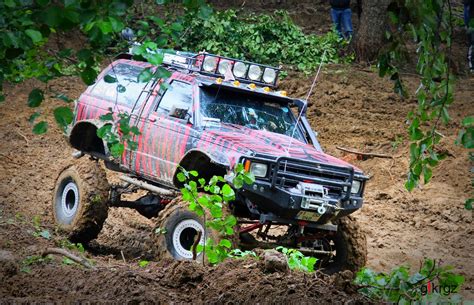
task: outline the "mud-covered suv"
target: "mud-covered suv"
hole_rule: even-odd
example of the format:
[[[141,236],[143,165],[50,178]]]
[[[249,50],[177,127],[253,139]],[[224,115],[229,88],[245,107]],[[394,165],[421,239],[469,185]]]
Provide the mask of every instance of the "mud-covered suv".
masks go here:
[[[76,102],[74,123],[68,135],[71,146],[77,150],[76,158],[88,155],[92,158],[82,158],[59,175],[54,193],[53,205],[55,220],[60,227],[68,232],[73,241],[87,242],[97,237],[107,216],[107,209],[111,206],[134,208],[147,218],[158,217],[166,239],[162,250],[177,259],[188,259],[192,258],[191,247],[198,231],[205,230],[202,219],[185,208],[178,191],[180,184],[176,177],[180,167],[196,171],[205,178],[229,175],[239,162],[256,177],[255,183],[236,190],[236,200],[230,204],[231,211],[237,218],[241,248],[286,246],[296,248],[309,255],[317,256],[329,270],[357,269],[366,263],[366,241],[354,219],[348,215],[361,208],[366,177],[360,169],[323,152],[305,116],[307,105],[305,100],[287,97],[286,92],[274,90],[279,72],[277,68],[205,53],[196,54],[177,52],[165,54],[162,66],[172,73],[170,78],[138,82],[140,73],[146,68],[156,68],[147,63],[123,56],[115,61],[100,74],[95,84],[89,86]],[[97,135],[97,130],[106,123],[98,117],[109,112],[110,107],[115,113],[127,112],[131,114],[131,124],[139,128],[140,134],[133,139],[138,143],[137,149],[126,149],[121,158],[112,158],[107,146]],[[110,186],[98,159],[104,161],[106,167],[121,173],[122,184]],[[135,201],[122,201],[121,194],[146,189],[147,194]],[[118,82],[108,82],[111,77]]]

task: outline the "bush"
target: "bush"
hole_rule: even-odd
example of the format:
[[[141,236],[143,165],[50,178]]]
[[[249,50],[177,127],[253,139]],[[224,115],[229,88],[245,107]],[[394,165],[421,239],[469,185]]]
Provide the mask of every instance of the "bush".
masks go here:
[[[308,35],[304,34],[301,28],[294,23],[286,11],[276,11],[270,15],[260,15],[252,14],[241,17],[234,10],[216,11],[208,20],[200,19],[195,12],[187,12],[183,17],[184,32],[180,39],[181,48],[195,52],[204,50],[210,53],[257,62],[262,64],[277,65],[284,64],[293,66],[301,71],[308,72],[315,70],[321,61],[335,63],[349,60],[349,58],[341,58],[338,54],[338,48],[345,43],[336,33],[332,32],[320,36],[312,34]]]

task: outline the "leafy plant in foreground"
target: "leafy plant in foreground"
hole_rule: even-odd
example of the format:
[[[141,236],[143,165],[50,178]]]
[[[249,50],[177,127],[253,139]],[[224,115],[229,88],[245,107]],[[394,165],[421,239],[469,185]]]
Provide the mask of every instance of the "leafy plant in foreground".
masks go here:
[[[355,284],[360,285],[359,292],[367,296],[371,299],[398,304],[423,304],[430,303],[434,304],[444,302],[451,304],[461,303],[461,298],[458,293],[464,281],[464,277],[455,273],[450,266],[441,266],[431,259],[426,259],[417,273],[410,274],[410,267],[401,266],[394,269],[388,274],[381,273],[377,273],[367,268],[361,270],[356,274]]]
[[[204,218],[206,226],[217,232],[222,236],[230,236],[234,234],[234,227],[237,223],[237,219],[232,215],[227,215],[224,211],[229,202],[235,199],[235,194],[234,190],[227,182],[227,180],[232,182],[233,186],[238,189],[245,184],[254,184],[255,178],[251,173],[245,172],[243,165],[239,163],[236,166],[233,174],[225,178],[220,176],[213,176],[208,182],[203,178],[199,178],[197,171],[188,171],[183,168],[176,178],[183,184],[181,191],[183,199],[189,203],[189,209]],[[223,238],[218,242],[211,238],[207,238],[204,245],[197,245],[196,252],[205,252],[208,260],[211,264],[216,264],[231,256],[232,243],[229,239]],[[210,220],[206,218],[210,216]]]
[[[298,270],[308,272],[315,272],[314,266],[317,261],[317,258],[313,257],[306,256],[299,251],[295,249],[291,249],[281,246],[280,246],[275,249],[286,255],[288,260],[288,265],[291,270]]]

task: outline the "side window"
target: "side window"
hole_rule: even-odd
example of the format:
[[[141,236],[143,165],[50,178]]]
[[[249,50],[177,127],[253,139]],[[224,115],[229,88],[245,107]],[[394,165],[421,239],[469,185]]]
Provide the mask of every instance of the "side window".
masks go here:
[[[140,107],[147,95],[147,93],[142,91],[147,90],[146,86],[151,86],[151,82],[146,83],[142,82],[138,82],[138,76],[144,68],[137,66],[121,63],[111,68],[106,75],[95,84],[91,93],[95,96],[125,105],[131,108],[136,107]],[[110,82],[104,81],[107,75],[117,80],[117,81]]]
[[[188,83],[183,82],[174,80],[170,84],[169,88],[165,91],[158,105],[157,111],[163,113],[169,114],[170,110],[174,107],[177,108],[186,109],[190,112],[192,105],[192,85]]]

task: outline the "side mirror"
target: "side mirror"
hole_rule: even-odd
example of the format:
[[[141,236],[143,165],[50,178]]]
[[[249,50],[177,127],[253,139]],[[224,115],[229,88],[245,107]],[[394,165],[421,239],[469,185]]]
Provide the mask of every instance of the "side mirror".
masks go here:
[[[121,31],[121,35],[123,39],[128,41],[130,42],[134,40],[135,39],[135,35],[133,30],[130,28],[126,27]]]
[[[188,109],[190,108],[181,108],[176,106],[172,106],[169,113],[169,116],[184,120],[191,115],[188,113]]]

